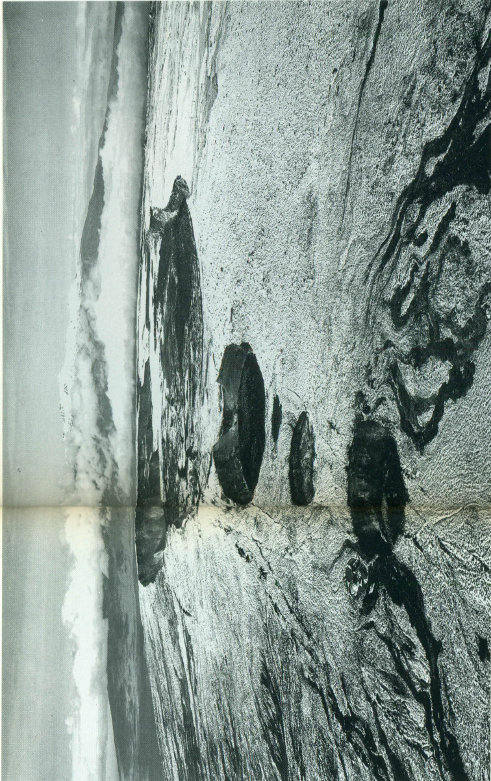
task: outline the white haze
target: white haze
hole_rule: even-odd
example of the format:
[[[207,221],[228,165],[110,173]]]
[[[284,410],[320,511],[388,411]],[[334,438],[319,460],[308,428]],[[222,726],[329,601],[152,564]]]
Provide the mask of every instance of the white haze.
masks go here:
[[[145,42],[142,10],[130,3],[125,6],[118,50],[117,92],[108,108],[103,146],[99,149],[104,181],[104,204],[102,212],[97,260],[89,281],[80,261],[71,300],[71,316],[65,367],[60,383],[64,401],[68,458],[77,470],[72,488],[74,501],[85,507],[67,509],[65,532],[73,563],[62,614],[75,646],[74,680],[75,690],[70,725],[73,743],[73,779],[111,778],[116,766],[108,706],[106,673],[107,623],[102,617],[102,594],[106,557],[102,538],[105,510],[97,507],[109,499],[128,504],[134,500],[134,344],[139,215],[142,161],[142,120],[146,80],[142,47]],[[108,10],[92,6],[84,14],[85,24],[78,23],[90,54],[82,58],[79,89],[80,121],[77,130],[81,137],[93,118],[93,107],[87,98],[96,73],[103,95],[107,93],[111,52],[107,45],[107,34],[101,36],[101,27],[108,29]],[[107,395],[113,424],[108,436],[101,428],[100,392],[92,369],[94,362],[102,360],[107,380]],[[100,141],[94,135],[84,141],[90,145],[86,159],[92,162],[92,169],[87,172],[90,181],[95,169],[94,145]],[[98,94],[93,96],[98,107],[104,103]],[[115,13],[113,4],[109,9],[109,17]]]
[[[10,588],[3,601],[12,636],[4,642],[4,680],[13,679],[5,688],[4,712],[12,726],[4,732],[3,767],[14,778],[117,779],[117,769],[106,682],[107,622],[103,617],[103,582],[107,564],[103,538],[105,511],[101,506],[109,495],[124,504],[134,502],[134,343],[139,216],[143,143],[143,109],[146,92],[146,3],[125,4],[118,50],[118,89],[109,108],[103,148],[98,147],[106,115],[116,3],[13,3],[5,13],[8,44],[6,126],[7,135],[6,286],[10,298],[5,318],[6,439],[6,502],[35,505],[31,511],[13,511],[5,518],[4,577]],[[84,279],[79,246],[100,152],[105,187],[98,254],[90,280]],[[92,372],[96,358],[102,362],[112,423],[108,436],[101,428],[100,401]],[[94,338],[100,353],[94,354]]]

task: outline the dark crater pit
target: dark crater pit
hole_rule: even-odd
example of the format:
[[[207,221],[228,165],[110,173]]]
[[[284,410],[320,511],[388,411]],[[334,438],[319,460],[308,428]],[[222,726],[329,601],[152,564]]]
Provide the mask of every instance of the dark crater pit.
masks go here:
[[[486,662],[490,660],[490,653],[488,641],[485,637],[477,636],[478,650],[479,656],[482,662]]]
[[[303,411],[298,418],[293,431],[289,459],[289,478],[291,498],[294,504],[302,506],[309,504],[313,499],[315,490],[313,481],[314,471],[315,448],[314,433],[307,412]]]
[[[273,400],[273,406],[271,418],[271,433],[273,440],[276,446],[278,440],[280,429],[282,421],[282,406],[280,402],[279,398],[276,393]]]
[[[264,451],[265,439],[265,392],[263,378],[256,358],[249,344],[243,343],[239,345],[231,344],[225,350],[218,378],[222,389],[223,415],[219,439],[213,449],[213,457],[219,481],[224,495],[238,504],[245,505],[251,501],[257,484]]]

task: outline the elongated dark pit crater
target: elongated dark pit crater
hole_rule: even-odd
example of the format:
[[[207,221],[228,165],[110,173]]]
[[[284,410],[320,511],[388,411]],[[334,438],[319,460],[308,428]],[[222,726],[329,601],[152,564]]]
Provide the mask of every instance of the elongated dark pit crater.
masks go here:
[[[219,439],[213,449],[214,462],[220,484],[224,495],[239,504],[246,504],[251,501],[258,481],[265,446],[265,392],[263,378],[256,358],[249,344],[229,345],[225,350],[218,378],[222,389],[223,415]]]
[[[478,648],[479,656],[482,662],[486,662],[490,660],[490,653],[488,640],[485,638],[477,635]]]
[[[314,470],[315,446],[314,433],[307,412],[303,411],[298,418],[293,431],[289,459],[289,478],[291,498],[293,503],[301,506],[309,504],[313,499],[315,491],[314,486]]]
[[[271,420],[271,433],[273,440],[276,446],[278,440],[280,429],[282,421],[282,406],[279,399],[279,395],[275,395],[273,401],[273,406]]]

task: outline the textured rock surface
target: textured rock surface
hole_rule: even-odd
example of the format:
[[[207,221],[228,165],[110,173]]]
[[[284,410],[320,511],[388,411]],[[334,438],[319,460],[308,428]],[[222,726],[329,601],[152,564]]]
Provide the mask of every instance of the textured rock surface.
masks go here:
[[[156,6],[152,32],[143,203],[143,243],[138,314],[139,496],[137,531],[141,610],[164,778],[399,779],[488,779],[489,621],[490,580],[488,319],[489,269],[489,27],[485,2],[332,2],[319,3],[164,4]],[[229,405],[219,373],[227,349],[247,343],[258,361],[265,391],[265,444],[252,503],[231,492],[211,460],[224,435],[239,428],[238,400]],[[168,203],[177,176],[186,182],[191,195]]]

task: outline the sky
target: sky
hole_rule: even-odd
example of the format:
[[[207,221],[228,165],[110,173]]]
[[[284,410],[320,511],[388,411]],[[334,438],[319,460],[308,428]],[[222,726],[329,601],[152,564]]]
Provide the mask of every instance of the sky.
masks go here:
[[[106,514],[97,506],[109,496],[102,452],[114,464],[124,502],[131,494],[134,477],[134,346],[146,72],[148,9],[146,3],[5,3],[4,10],[4,364],[3,663],[3,773],[8,779],[117,778],[117,771],[106,675],[108,621],[103,612],[103,586],[108,564],[102,533]],[[89,218],[96,170],[100,172],[103,196],[97,203],[99,220],[93,225]],[[81,238],[89,229],[93,254],[81,251]],[[129,533],[128,557],[134,556],[134,544]],[[128,531],[132,529],[132,513],[127,514]]]
[[[77,160],[71,137],[75,108],[70,98],[77,72],[77,3],[5,3],[4,10],[4,503],[19,505],[19,509],[3,509],[3,775],[12,778],[68,778],[71,770],[70,739],[65,721],[70,715],[70,670],[72,662],[68,634],[62,623],[62,607],[67,585],[69,560],[63,538],[65,514],[54,508],[27,509],[23,505],[55,505],[62,501],[65,464],[62,420],[59,408],[58,376],[65,356],[65,335],[68,324],[68,296],[74,270],[74,182]]]
[[[82,540],[69,545],[67,513],[58,506],[65,502],[69,473],[65,455],[64,424],[60,402],[60,377],[65,359],[70,318],[70,301],[80,243],[80,224],[84,217],[88,169],[93,168],[100,128],[80,130],[80,78],[84,76],[82,43],[87,37],[80,3],[5,3],[4,8],[4,444],[3,581],[3,774],[5,778],[38,779],[88,778],[87,757],[93,746],[86,746],[80,728],[80,677],[93,674],[89,659],[82,659],[76,627],[94,625],[98,631],[83,633],[91,657],[97,640],[100,659],[104,660],[104,626],[100,612],[99,533],[88,534],[94,523],[83,524]],[[98,689],[85,698],[85,705],[107,709],[107,695]],[[110,757],[106,778],[116,778],[114,751]],[[95,125],[103,121],[95,107],[90,113]],[[83,604],[80,597],[83,589],[91,591]],[[111,727],[106,714],[100,719]]]
[[[78,157],[71,133],[76,109],[71,98],[77,74],[77,36],[76,21],[79,3],[8,3],[4,4],[4,208],[4,409],[4,503],[18,505],[57,505],[62,499],[66,478],[62,419],[59,406],[58,376],[65,356],[65,336],[68,324],[68,295],[73,278],[76,248],[73,239],[77,216],[74,182],[78,169]]]

